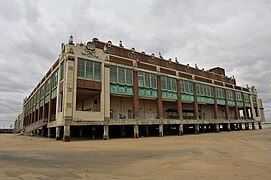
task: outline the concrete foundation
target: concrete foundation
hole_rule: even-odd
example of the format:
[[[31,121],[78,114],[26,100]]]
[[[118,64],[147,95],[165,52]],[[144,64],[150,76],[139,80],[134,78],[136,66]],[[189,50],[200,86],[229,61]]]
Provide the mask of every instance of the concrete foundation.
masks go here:
[[[195,124],[195,134],[199,134],[199,124]]]
[[[160,124],[159,127],[159,137],[163,137],[163,124]]]
[[[231,130],[231,126],[229,122],[227,125],[227,131],[230,132]]]
[[[219,124],[215,124],[215,132],[218,133],[219,133],[220,129],[219,131]]]
[[[183,124],[180,124],[179,127],[179,135],[183,135]]]
[[[138,125],[134,125],[134,138],[139,138],[139,129]]]
[[[255,127],[255,123],[251,123],[252,127],[252,131],[253,130],[257,129]]]
[[[70,140],[70,126],[69,125],[65,125],[64,128],[63,138],[63,142],[69,142]]]
[[[61,140],[60,134],[61,128],[62,127],[56,127],[56,140]]]
[[[104,129],[103,138],[104,140],[108,140],[109,138],[109,126],[108,125],[104,125]]]

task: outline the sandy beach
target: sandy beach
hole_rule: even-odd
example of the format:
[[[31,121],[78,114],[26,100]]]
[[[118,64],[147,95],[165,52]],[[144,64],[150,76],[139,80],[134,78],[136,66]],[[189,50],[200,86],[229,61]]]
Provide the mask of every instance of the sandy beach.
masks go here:
[[[122,139],[100,140],[76,140],[66,143],[43,137],[19,136],[15,134],[0,134],[0,179],[202,179],[270,179],[271,175],[271,127],[264,126],[264,130],[248,130],[194,135],[155,137],[150,137],[135,139],[130,138]]]

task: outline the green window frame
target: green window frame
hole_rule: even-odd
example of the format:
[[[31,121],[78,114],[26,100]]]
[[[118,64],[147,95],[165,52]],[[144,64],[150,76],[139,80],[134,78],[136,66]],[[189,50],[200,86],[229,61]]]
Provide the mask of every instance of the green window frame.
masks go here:
[[[101,64],[102,63],[93,61],[80,58],[78,58],[77,69],[77,77],[79,77],[94,80],[101,80]]]
[[[237,101],[243,101],[242,94],[241,92],[236,92]]]
[[[216,92],[217,98],[224,99],[225,99],[224,93],[224,89],[222,88],[216,88]]]
[[[244,93],[244,101],[246,102],[250,102],[250,99],[248,94],[246,93]]]
[[[161,86],[162,90],[173,91],[177,92],[175,91],[177,91],[176,80],[176,79],[169,77],[165,76],[161,76]]]
[[[192,94],[193,94],[194,90],[193,89],[193,82],[184,80],[181,80],[181,93]]]
[[[212,86],[199,83],[196,84],[197,90],[197,95],[209,97],[213,97],[213,88]]]
[[[226,90],[227,94],[227,98],[230,100],[234,100],[234,91],[232,90]]]
[[[138,74],[138,85],[139,87],[150,88],[157,89],[157,76],[154,74],[141,71],[139,71]]]
[[[253,103],[256,103],[257,101],[257,96],[256,95],[252,95],[252,99]]]
[[[132,86],[133,84],[133,75],[132,70],[127,68],[115,66],[110,66],[110,82],[112,83],[116,83],[125,85],[129,85]]]

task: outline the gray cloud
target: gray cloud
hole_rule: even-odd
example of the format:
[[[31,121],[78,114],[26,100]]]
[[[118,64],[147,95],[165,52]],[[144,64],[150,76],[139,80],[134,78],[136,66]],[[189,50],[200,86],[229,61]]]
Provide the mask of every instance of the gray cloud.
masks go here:
[[[271,118],[271,84],[269,78],[271,74],[269,68],[271,64],[271,36],[270,32],[271,26],[271,1],[260,0],[256,1],[250,0],[241,0],[217,1],[209,0],[197,1],[193,0],[187,1],[170,0],[165,2],[161,0],[151,1],[120,1],[104,1],[92,0],[66,1],[62,0],[51,3],[42,0],[34,1],[11,0],[9,1],[1,1],[0,12],[1,41],[0,50],[0,126],[12,124],[17,114],[21,111],[23,98],[27,96],[57,58],[60,51],[60,43],[67,42],[69,34],[73,34],[76,42],[85,42],[95,37],[105,41],[112,40],[116,45],[120,39],[127,48],[135,47],[139,51],[157,54],[161,52],[165,58],[171,58],[178,57],[181,63],[193,65],[197,63],[199,67],[207,69],[217,66],[225,68],[228,75],[235,75],[238,84],[243,86],[247,84],[256,86],[260,97],[264,100],[265,110],[267,119]]]

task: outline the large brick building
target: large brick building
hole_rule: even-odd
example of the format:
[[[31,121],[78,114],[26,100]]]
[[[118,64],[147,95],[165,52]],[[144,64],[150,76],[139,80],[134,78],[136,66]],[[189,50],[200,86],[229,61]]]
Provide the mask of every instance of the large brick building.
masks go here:
[[[107,139],[111,136],[132,136],[137,137],[141,136],[171,134],[181,134],[185,131],[193,131],[197,133],[207,131],[213,131],[239,129],[252,127],[254,130],[256,122],[261,129],[261,122],[265,120],[262,102],[258,97],[255,87],[241,87],[237,85],[234,77],[226,77],[224,69],[218,67],[207,70],[200,69],[178,63],[177,59],[173,61],[152,55],[148,55],[143,52],[137,52],[134,48],[126,49],[122,45],[116,46],[109,41],[105,43],[95,38],[92,41],[75,45],[71,38],[68,44],[62,44],[60,56],[28,97],[23,100],[23,113],[16,119],[21,122],[15,124],[20,131],[23,127],[25,132],[44,134],[68,141],[74,136],[86,136]]]

